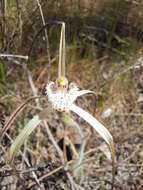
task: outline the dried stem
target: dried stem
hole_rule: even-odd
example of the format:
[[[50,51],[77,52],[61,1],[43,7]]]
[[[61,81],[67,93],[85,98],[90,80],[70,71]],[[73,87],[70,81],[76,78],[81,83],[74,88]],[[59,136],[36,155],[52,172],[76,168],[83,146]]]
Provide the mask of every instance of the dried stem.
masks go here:
[[[22,28],[23,24],[22,19],[22,11],[21,7],[22,9],[21,0],[16,0],[17,8],[18,20],[19,34],[19,42],[21,46],[22,38]]]
[[[9,54],[0,54],[0,57],[7,57],[18,58],[28,60],[28,56],[17,55]]]
[[[47,48],[48,63],[48,69],[50,69],[51,65],[50,51],[49,48],[50,50],[49,45],[49,40],[47,30],[48,29],[44,28],[45,35]],[[43,25],[44,27],[46,24],[44,17],[44,16],[41,5],[39,0],[35,0],[37,1],[37,5],[38,5],[41,17]],[[48,80],[50,79],[50,73],[49,71]]]
[[[2,138],[6,132],[11,126],[14,121],[21,112],[25,107],[28,103],[34,99],[41,98],[39,97],[32,97],[30,98],[29,98],[15,110],[12,114],[7,122],[4,126],[2,130],[0,131],[1,137],[0,135],[1,140]]]

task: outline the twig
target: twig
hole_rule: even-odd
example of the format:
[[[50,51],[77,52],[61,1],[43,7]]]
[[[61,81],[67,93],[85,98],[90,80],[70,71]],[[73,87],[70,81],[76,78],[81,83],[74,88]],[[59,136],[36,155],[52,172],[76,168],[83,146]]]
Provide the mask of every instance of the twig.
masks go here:
[[[86,144],[86,140],[85,137],[82,143],[82,145],[80,151],[79,158],[76,163],[75,166],[76,167],[78,168],[75,168],[74,174],[75,172],[76,176],[81,168],[76,166],[80,166],[81,165],[84,158],[84,152]]]
[[[26,157],[26,152],[27,140],[25,140],[24,144],[23,155],[20,168],[21,168],[21,170],[25,169],[24,162],[25,162],[24,158]],[[21,172],[20,175],[22,174]]]
[[[45,35],[47,48],[48,62],[48,69],[50,69],[51,65],[50,51],[49,48],[50,50],[49,45],[49,40],[47,32],[47,30],[48,29],[44,28]],[[44,27],[46,24],[43,13],[41,5],[39,0],[35,0],[37,1],[37,5],[38,5],[41,17],[43,25]],[[48,78],[48,82],[50,78],[50,73],[49,71]]]
[[[0,54],[0,57],[9,57],[23,59],[28,60],[28,56],[17,55],[9,54]]]
[[[43,79],[44,74],[47,72],[47,68],[45,66],[44,68],[39,75],[36,81],[37,84],[39,82],[42,77]],[[56,61],[56,56],[52,59],[51,60],[51,64]]]
[[[33,47],[37,39],[41,33],[45,28],[48,28],[46,27],[52,24],[53,25],[60,25],[64,22],[56,21],[52,21],[45,24],[45,25],[41,27],[41,28],[34,37],[34,38],[30,47],[28,51],[28,56],[30,57]],[[50,63],[51,65],[51,62]]]
[[[21,0],[16,0],[17,11],[18,17],[18,21],[19,35],[19,41],[20,47],[22,44],[22,39],[23,29],[22,31],[23,27],[22,16],[22,7]]]
[[[28,79],[30,86],[32,90],[34,98],[35,97],[37,97],[37,90],[35,86],[33,81],[31,72],[29,71],[27,67],[25,67],[26,71],[27,71]],[[42,110],[41,106],[40,105],[39,99],[35,99],[36,105],[37,103],[37,108]],[[26,65],[25,64],[25,66],[26,66]]]
[[[101,84],[101,87],[105,86],[107,83],[117,79],[118,78],[122,75],[130,71],[134,70],[138,70],[142,68],[143,66],[143,56],[140,56],[135,63],[135,64],[132,65],[128,67],[123,69],[119,72],[117,73],[119,74],[116,74],[110,78],[106,81]]]
[[[63,169],[63,166],[61,166],[48,173],[39,178],[39,181],[41,181],[50,176],[56,173],[62,169]],[[29,184],[29,188],[33,187],[35,184],[34,182],[33,182]]]
[[[62,163],[63,165],[64,163],[64,157],[63,153],[55,140],[52,134],[46,121],[44,120],[43,122],[48,135],[50,139],[58,153],[61,159]]]
[[[0,139],[0,141],[6,132],[10,127],[16,118],[18,116],[28,103],[34,99],[41,98],[39,97],[32,97],[28,99],[15,110],[12,114],[9,119],[0,132],[0,136],[1,134]]]
[[[20,150],[20,155],[21,155],[24,161],[28,167],[32,167],[31,166],[29,162]],[[35,172],[33,171],[31,171],[37,185],[42,189],[42,187],[41,187]],[[7,134],[5,134],[8,139],[9,139],[11,143],[13,143],[13,139],[8,135],[10,134],[5,133]],[[6,154],[7,151],[6,151],[4,147],[0,144],[1,147],[4,153]],[[6,175],[3,177],[9,176],[11,175]],[[12,173],[15,174],[15,175],[19,173],[14,173],[16,172]]]
[[[67,176],[70,182],[71,186],[71,190],[76,190],[76,186],[74,181],[72,177],[69,172],[67,172]]]
[[[41,186],[36,174],[33,170],[32,173],[32,174],[36,182],[36,184],[41,188],[39,189],[43,189]],[[28,167],[31,167],[30,163],[28,161],[21,151],[20,150],[20,155],[21,155],[25,162]],[[7,138],[13,143],[13,139],[6,133]]]
[[[54,174],[63,169],[64,169],[64,168],[63,164],[62,166],[60,166],[52,171],[43,175],[43,176],[39,178],[39,181],[42,181],[46,178]],[[91,158],[86,160],[80,164],[81,165],[86,163],[92,160],[95,160],[95,158]],[[74,161],[75,160],[70,160],[72,161],[69,161],[66,163],[68,166],[72,164]],[[36,184],[33,182],[30,184],[29,183],[29,188],[30,188]],[[92,152],[87,151],[89,152],[84,153],[87,155],[91,153]],[[79,167],[79,165],[77,166],[75,166],[77,167],[72,169],[74,170],[75,169],[78,167]],[[68,172],[68,171],[69,170],[65,171]]]

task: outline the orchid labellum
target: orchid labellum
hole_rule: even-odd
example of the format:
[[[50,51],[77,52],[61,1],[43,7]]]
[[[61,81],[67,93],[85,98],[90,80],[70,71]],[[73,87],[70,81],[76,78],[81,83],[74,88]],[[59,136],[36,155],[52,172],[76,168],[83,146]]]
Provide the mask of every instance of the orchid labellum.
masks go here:
[[[46,86],[46,94],[48,98],[48,100],[53,108],[54,109],[61,112],[67,112],[65,113],[73,112],[79,116],[83,119],[94,128],[105,141],[109,147],[111,154],[112,160],[114,166],[114,160],[115,154],[114,149],[114,145],[112,136],[109,131],[105,128],[103,124],[102,124],[94,117],[89,113],[81,108],[75,104],[76,99],[80,96],[84,95],[88,93],[93,93],[92,91],[88,90],[79,90],[77,86],[73,83],[69,84],[67,79],[65,75],[65,23],[62,22],[60,41],[59,52],[59,59],[58,76],[57,80],[54,82],[49,82]],[[10,147],[9,156],[12,161],[15,155],[16,155],[17,151],[23,143],[24,141],[32,132],[39,124],[42,120],[38,115],[37,115],[32,118],[27,125],[18,136]]]

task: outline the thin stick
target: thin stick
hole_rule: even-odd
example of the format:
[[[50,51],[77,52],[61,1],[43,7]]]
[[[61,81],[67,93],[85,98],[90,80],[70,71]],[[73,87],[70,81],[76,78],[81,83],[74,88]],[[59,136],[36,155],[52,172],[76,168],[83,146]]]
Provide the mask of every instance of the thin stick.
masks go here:
[[[62,151],[57,143],[54,138],[52,134],[46,121],[44,120],[43,122],[48,135],[50,139],[58,153],[61,159],[62,164],[65,165],[64,162],[65,164],[63,152]]]
[[[74,181],[72,176],[71,176],[69,172],[67,172],[67,175],[70,182],[71,188],[71,190],[76,190],[76,185]]]
[[[21,0],[16,0],[17,8],[18,20],[19,34],[19,41],[21,42],[19,42],[21,46],[22,38],[22,31],[23,33],[22,28],[23,25],[22,20],[22,12],[21,14],[22,10],[21,7],[22,9]]]
[[[106,85],[110,82],[119,78],[120,76],[125,74],[130,71],[134,70],[137,71],[135,70],[140,70],[143,66],[143,56],[140,56],[133,65],[130,66],[121,70],[122,71],[118,71],[118,73],[114,75],[106,81],[102,83],[100,87],[104,87]]]
[[[28,60],[28,56],[17,55],[9,54],[0,54],[0,57],[7,57],[18,58]]]
[[[62,165],[58,167],[50,172],[45,174],[39,178],[39,180],[40,182],[44,180],[46,178],[56,173],[62,169],[64,169],[64,166]],[[72,164],[74,160],[70,160],[72,161],[67,162],[67,166],[68,165]],[[34,185],[36,184],[33,182],[29,185],[29,189],[30,188]]]
[[[63,164],[62,166],[60,166],[50,172],[45,174],[39,178],[39,180],[40,182],[44,180],[46,178],[54,174],[63,169],[64,169],[64,168]],[[76,169],[78,167],[83,164],[87,163],[88,161],[95,160],[95,158],[92,158],[88,159],[81,163],[80,165],[76,166]],[[86,156],[91,153],[96,151],[98,149],[94,148],[96,149],[91,149],[91,150],[86,152],[85,155]],[[66,163],[68,166],[72,164],[74,164],[72,163],[76,160],[73,160],[69,161]],[[30,188],[35,185],[35,182],[31,182],[33,183],[30,183],[29,188]],[[75,168],[75,167],[72,169],[73,171]]]
[[[0,132],[1,136],[0,137],[1,140],[2,138],[6,132],[10,127],[14,121],[21,112],[29,102],[33,100],[34,99],[39,98],[41,97],[36,96],[38,97],[33,97],[29,98],[16,109],[11,115],[9,119],[6,124],[5,124],[3,128]]]
[[[34,84],[32,76],[32,72],[31,74],[30,70],[28,70],[27,65],[23,65],[25,66],[26,73],[27,71],[28,79],[29,83],[33,93],[33,96],[35,97],[39,96],[37,94],[37,89]],[[37,108],[41,110],[43,109],[41,108],[39,99],[35,99],[36,105],[37,103]]]
[[[41,187],[40,182],[35,172],[33,171],[32,170],[32,174],[34,178],[36,183],[40,188],[41,189],[42,189],[42,185]],[[26,155],[22,155],[24,154],[20,151],[20,155],[21,155],[25,162],[28,167],[32,167],[31,166],[28,160],[25,156]],[[12,142],[10,143],[13,143],[13,139],[6,133],[7,138]]]
[[[48,69],[50,69],[51,65],[50,50],[49,44],[49,40],[48,35],[46,27],[44,30],[45,34],[47,48],[48,62]],[[46,24],[43,13],[41,5],[39,0],[35,0],[37,1],[37,5],[38,5],[41,17],[43,25],[44,27]],[[48,82],[50,78],[50,73],[49,71],[48,78]]]

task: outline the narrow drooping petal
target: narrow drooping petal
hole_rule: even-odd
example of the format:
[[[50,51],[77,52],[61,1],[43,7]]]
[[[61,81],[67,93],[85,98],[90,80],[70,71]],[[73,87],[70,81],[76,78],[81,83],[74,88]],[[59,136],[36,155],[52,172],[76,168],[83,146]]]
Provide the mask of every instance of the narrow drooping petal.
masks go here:
[[[41,120],[38,115],[37,115],[33,117],[23,129],[20,133],[16,138],[12,144],[9,151],[8,156],[8,158],[9,162],[13,161],[14,158],[17,153],[22,145],[24,144],[24,142],[30,135],[39,124],[40,124]]]
[[[76,94],[77,97],[87,94],[91,93],[92,94],[96,94],[92,91],[88,90],[79,90],[81,91],[77,91]]]
[[[65,24],[66,23],[62,22],[61,34],[60,38],[59,53],[59,66],[58,73],[59,77],[58,75],[59,79],[61,76],[65,76]]]
[[[78,115],[91,125],[101,136],[106,142],[107,144],[111,144],[109,143],[113,142],[113,140],[112,136],[108,130],[102,125],[104,124],[102,124],[90,114],[81,108],[77,106],[74,104],[73,104],[70,109],[72,111]]]
[[[113,140],[112,136],[108,130],[94,117],[90,114],[81,108],[75,105],[75,104],[71,104],[73,105],[69,109],[78,115],[82,118],[94,128],[106,142],[108,145],[111,153],[112,161],[112,172],[113,176],[112,181],[112,187],[114,183],[115,169],[115,149]]]

